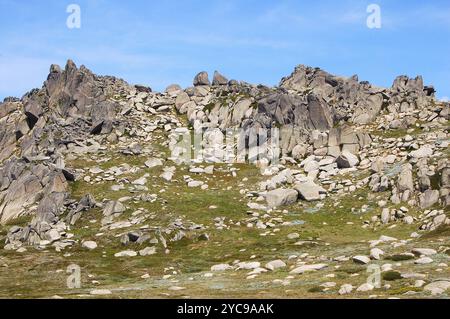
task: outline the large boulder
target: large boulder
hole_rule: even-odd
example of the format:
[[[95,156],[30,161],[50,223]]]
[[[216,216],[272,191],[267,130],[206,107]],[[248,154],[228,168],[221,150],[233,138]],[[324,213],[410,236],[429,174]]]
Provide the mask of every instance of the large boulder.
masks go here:
[[[221,74],[217,71],[214,72],[214,73],[212,85],[215,86],[227,85],[228,83],[228,79]]]
[[[433,150],[431,146],[429,145],[425,145],[423,146],[417,150],[413,151],[409,154],[410,157],[418,159],[430,157],[432,154],[433,156]]]
[[[313,201],[320,200],[321,198],[320,194],[325,194],[327,193],[325,189],[311,181],[308,181],[308,182],[296,184],[294,188],[298,193],[300,198],[306,201]]]
[[[182,91],[182,87],[181,89],[180,85],[176,84],[172,84],[170,85],[165,89],[165,93],[172,94]]]
[[[279,207],[292,204],[296,202],[297,200],[298,195],[297,191],[290,189],[278,189],[270,191],[266,194],[266,199],[269,207]]]
[[[351,168],[356,166],[359,162],[359,160],[357,156],[345,150],[341,152],[341,154],[336,160],[339,169],[340,168]]]
[[[430,207],[437,203],[439,200],[439,191],[437,190],[427,190],[422,194],[421,194],[419,198],[420,206],[423,209],[429,208]]]
[[[195,76],[193,83],[194,86],[208,86],[211,84],[209,80],[208,73],[204,71],[202,71]]]
[[[413,176],[412,172],[412,168],[411,164],[406,164],[402,166],[402,169],[398,177],[397,184],[398,191],[401,193],[407,190],[411,192],[415,191],[414,190]]]

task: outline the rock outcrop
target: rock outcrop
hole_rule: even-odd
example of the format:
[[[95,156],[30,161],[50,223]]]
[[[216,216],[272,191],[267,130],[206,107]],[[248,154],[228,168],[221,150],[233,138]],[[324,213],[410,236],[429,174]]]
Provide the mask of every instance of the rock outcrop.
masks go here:
[[[68,204],[68,181],[73,181],[75,177],[70,169],[65,167],[64,154],[69,150],[82,144],[94,134],[106,134],[110,133],[122,106],[113,99],[114,95],[119,95],[129,87],[124,81],[111,77],[99,77],[84,67],[77,68],[70,59],[63,70],[58,66],[52,64],[47,80],[41,89],[35,89],[29,92],[20,101],[8,99],[0,107],[0,143],[1,147],[0,158],[0,222],[4,223],[23,215],[35,214],[35,218],[29,227],[21,230],[15,229],[13,237],[25,241],[37,242],[44,239],[48,227],[43,225],[55,225]]]
[[[38,243],[55,237],[55,228],[61,227],[62,217],[67,212],[64,221],[74,225],[84,212],[96,206],[96,200],[87,194],[80,202],[72,201],[68,184],[77,179],[77,171],[65,166],[66,159],[82,154],[94,153],[111,145],[120,145],[120,153],[131,156],[150,153],[143,145],[149,141],[148,134],[159,127],[169,134],[165,143],[173,153],[183,152],[175,147],[178,135],[186,133],[178,119],[170,116],[172,111],[185,118],[195,130],[208,131],[203,158],[211,162],[221,162],[217,154],[227,154],[222,142],[227,128],[242,129],[246,135],[239,142],[253,151],[255,140],[268,146],[272,139],[278,139],[283,160],[297,162],[304,169],[307,179],[297,174],[281,172],[265,184],[266,198],[270,207],[288,205],[300,199],[307,201],[320,200],[339,187],[333,183],[326,191],[317,180],[330,184],[329,178],[344,170],[368,169],[373,174],[364,181],[375,192],[392,191],[391,202],[396,203],[406,202],[415,203],[423,209],[450,202],[448,162],[441,163],[437,171],[429,172],[426,161],[435,155],[443,137],[434,138],[432,143],[416,144],[409,139],[403,142],[402,151],[408,151],[403,157],[394,155],[380,157],[371,147],[380,145],[380,139],[376,139],[365,128],[376,126],[380,130],[408,129],[416,124],[417,120],[440,123],[448,119],[448,103],[434,103],[434,88],[424,85],[421,76],[413,79],[403,76],[397,78],[391,88],[378,88],[353,76],[349,78],[335,76],[317,68],[298,66],[290,76],[283,78],[277,88],[229,80],[216,71],[211,84],[207,72],[200,72],[193,81],[193,86],[184,90],[178,85],[171,85],[162,94],[142,85],[131,86],[122,80],[107,76],[97,76],[82,65],[79,69],[70,59],[63,70],[57,65],[51,66],[49,75],[42,88],[30,91],[21,98],[6,98],[0,107],[0,222],[4,224],[24,215],[33,215],[34,219],[28,227],[12,228],[9,238],[10,244],[16,241]],[[386,173],[387,166],[401,160],[409,160],[394,174]],[[174,175],[175,167],[164,167],[161,176],[169,183]],[[203,182],[186,178],[187,187],[209,187]],[[156,159],[145,163],[149,169],[164,165],[165,160]],[[145,187],[148,178],[142,177],[133,182],[133,187]],[[143,118],[142,114],[158,115],[158,120],[150,124]],[[269,165],[275,157],[273,153],[259,162],[260,166]],[[392,218],[386,211],[383,219],[387,224]],[[257,134],[259,130],[270,133],[263,138]],[[440,177],[440,189],[431,182]],[[105,226],[113,222],[110,216],[106,216]],[[291,184],[289,190],[277,189]],[[255,159],[261,154],[254,153]]]

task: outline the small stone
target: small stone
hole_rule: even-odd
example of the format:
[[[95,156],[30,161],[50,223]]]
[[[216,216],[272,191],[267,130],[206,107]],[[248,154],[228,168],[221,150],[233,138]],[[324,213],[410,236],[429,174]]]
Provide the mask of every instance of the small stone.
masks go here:
[[[260,267],[260,263],[258,262],[242,262],[237,264],[238,269],[242,269],[249,270],[255,269]]]
[[[139,255],[142,256],[148,256],[156,254],[156,248],[154,247],[147,247],[139,251]]]
[[[296,268],[291,271],[290,270],[290,274],[302,274],[306,272],[308,272],[317,271],[325,268],[328,266],[325,264],[313,264],[311,265],[303,265]]]
[[[92,250],[97,248],[97,243],[93,241],[87,241],[83,242],[82,247],[84,248],[88,248],[86,249]]]
[[[291,233],[287,235],[287,238],[292,240],[300,238],[300,235],[297,233]]]
[[[414,223],[414,218],[411,216],[407,216],[403,218],[403,222],[406,224],[410,225]]]
[[[265,265],[265,269],[266,268],[273,271],[273,270],[286,267],[286,263],[285,263],[281,260],[274,260],[269,262]]]
[[[384,208],[382,211],[381,216],[381,220],[383,224],[385,224],[389,223],[390,219],[390,209],[388,208]]]
[[[113,293],[109,290],[105,289],[97,289],[90,291],[90,294],[93,295],[110,295]]]
[[[426,282],[423,280],[416,280],[414,286],[414,287],[419,288],[423,287],[423,286]]]
[[[365,292],[370,291],[374,289],[374,286],[368,283],[365,283],[363,284],[357,288],[357,291],[360,292]]]
[[[271,191],[266,194],[266,199],[269,207],[279,207],[292,204],[296,202],[298,197],[298,194],[296,190],[288,189],[278,189]]]
[[[336,286],[336,283],[334,282],[326,282],[322,284],[321,283],[320,287],[328,288],[332,288]]]
[[[343,295],[348,294],[352,292],[354,288],[352,285],[348,284],[343,284],[345,285],[342,285],[338,293],[341,295]]]
[[[381,259],[381,255],[385,254],[384,253],[384,251],[378,248],[372,248],[370,251],[370,258],[377,260],[380,260]]]
[[[233,267],[227,264],[217,264],[219,265],[215,265],[211,267],[211,271],[215,272],[219,272],[228,270],[233,269]]]
[[[428,264],[433,263],[433,259],[432,259],[428,257],[424,257],[417,259],[415,262],[415,264]]]
[[[149,168],[153,168],[158,166],[162,166],[163,164],[162,160],[157,158],[152,158],[145,162],[146,167]]]
[[[135,251],[127,250],[128,251],[123,251],[115,254],[114,256],[117,257],[133,257],[137,256],[137,253]]]
[[[356,263],[361,264],[368,264],[370,262],[370,258],[366,256],[358,255],[360,256],[355,256],[351,259]]]
[[[429,256],[437,254],[437,251],[433,249],[423,248],[414,248],[413,250],[412,248],[412,253],[416,255],[417,256]]]
[[[348,151],[344,150],[341,154],[336,160],[339,169],[340,168],[351,168],[355,166],[359,163],[359,161],[358,157]]]
[[[141,177],[143,178],[140,178],[132,182],[133,185],[143,186],[147,183],[147,179],[145,177]]]
[[[450,281],[442,280],[441,281],[437,281],[429,284],[424,287],[424,290],[427,291],[431,292],[432,295],[438,295],[442,294],[447,291],[450,287]]]

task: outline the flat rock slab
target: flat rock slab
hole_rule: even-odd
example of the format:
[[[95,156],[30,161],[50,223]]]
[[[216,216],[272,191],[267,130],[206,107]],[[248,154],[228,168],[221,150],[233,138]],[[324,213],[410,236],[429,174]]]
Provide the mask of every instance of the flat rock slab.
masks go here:
[[[307,201],[316,201],[321,199],[320,194],[325,194],[327,193],[325,189],[318,185],[313,182],[309,181],[304,183],[297,184],[293,187],[298,193],[300,198]]]
[[[114,256],[117,257],[133,257],[137,256],[137,253],[134,251],[129,250],[127,251],[123,251],[115,254]]]
[[[355,256],[351,259],[356,263],[361,264],[368,264],[370,262],[370,258],[366,256]]]
[[[325,264],[313,264],[311,265],[303,265],[296,268],[291,271],[290,270],[290,274],[302,274],[306,272],[308,272],[317,271],[325,268],[329,265]]]
[[[437,281],[429,284],[424,287],[424,290],[427,291],[431,292],[432,295],[438,295],[443,293],[450,289],[450,281],[442,280],[441,281]]]
[[[105,289],[97,289],[90,291],[90,294],[93,295],[110,295],[113,293],[109,290]]]
[[[433,249],[423,248],[415,248],[411,250],[414,255],[421,256],[429,256],[437,254],[437,251]]]
[[[277,207],[289,205],[294,203],[297,201],[298,195],[297,191],[292,189],[275,189],[277,190],[269,191],[266,195],[266,199],[269,207]]]

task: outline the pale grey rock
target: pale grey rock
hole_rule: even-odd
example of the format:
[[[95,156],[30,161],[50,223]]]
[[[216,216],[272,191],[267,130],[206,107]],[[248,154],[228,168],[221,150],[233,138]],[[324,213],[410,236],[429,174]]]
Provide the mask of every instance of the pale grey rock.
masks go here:
[[[208,77],[208,73],[204,71],[203,71],[199,73],[195,76],[193,83],[194,86],[208,86],[211,84]]]
[[[297,160],[300,160],[304,158],[307,152],[307,147],[303,145],[297,145],[293,148],[292,153],[292,157]]]
[[[289,274],[302,274],[306,272],[309,272],[321,270],[329,266],[326,264],[312,264],[310,265],[304,265],[297,267],[289,272],[291,273]]]
[[[93,241],[86,241],[82,243],[82,247],[87,249],[89,250],[93,250],[97,248],[97,243]]]
[[[135,251],[129,250],[125,250],[127,251],[122,251],[115,254],[114,256],[119,258],[122,257],[133,257],[137,256],[137,253]]]
[[[437,203],[439,200],[439,191],[437,190],[427,190],[419,196],[420,207],[423,209],[429,208],[430,207]]]
[[[153,158],[146,161],[145,164],[147,168],[153,168],[158,166],[162,166],[163,165],[163,161],[161,159],[157,158]]]
[[[399,192],[403,192],[409,190],[407,191],[413,192],[414,190],[413,178],[412,171],[412,167],[410,164],[406,164],[402,166],[402,169],[400,174],[398,178],[397,185]]]
[[[370,262],[370,258],[366,256],[358,255],[359,256],[355,256],[351,259],[356,263],[361,264],[368,264]]]
[[[385,224],[389,223],[390,219],[390,209],[388,208],[383,208],[381,215],[381,220],[383,224]]]
[[[354,287],[352,285],[348,284],[345,284],[341,286],[338,292],[341,295],[349,294],[353,291]]]
[[[436,281],[429,284],[424,287],[424,291],[428,291],[429,292],[433,295],[439,295],[445,293],[449,288],[450,290],[450,281],[444,280],[439,280],[441,281]]]
[[[104,210],[103,211],[103,215],[107,217],[115,214],[120,214],[124,212],[126,210],[124,205],[121,203],[117,201],[109,201],[105,206]]]
[[[372,248],[370,251],[370,258],[376,260],[380,260],[382,255],[384,255],[384,251],[378,248]]]
[[[211,271],[215,272],[219,272],[226,271],[232,269],[233,269],[233,267],[227,264],[217,264],[219,265],[214,265],[211,267]]]
[[[95,289],[90,291],[90,294],[96,296],[106,295],[110,295],[113,293],[109,290],[105,289]]]
[[[268,204],[269,207],[279,207],[288,205],[292,204],[296,202],[298,197],[298,194],[296,190],[288,189],[278,189],[270,191],[266,194],[266,200]]]
[[[319,186],[313,182],[309,181],[309,182],[297,184],[293,188],[298,192],[301,199],[308,201],[313,201],[320,200],[321,198],[320,194],[326,194],[326,190]]]
[[[132,184],[132,185],[143,186],[147,183],[147,179],[144,177],[142,177],[138,179],[133,181]]]
[[[286,267],[286,263],[281,260],[274,260],[269,262],[265,265],[265,269],[266,268],[273,271],[277,269]]]
[[[360,292],[364,292],[371,291],[375,288],[374,287],[373,285],[368,283],[365,283],[363,284],[356,289],[356,291]]]
[[[154,247],[147,247],[139,251],[139,255],[142,256],[148,256],[156,254],[156,248]]]
[[[431,157],[429,156],[433,155],[433,149],[428,145],[424,145],[419,149],[415,151],[413,151],[408,155],[410,156],[417,159]]]
[[[415,262],[415,264],[428,264],[433,263],[433,259],[432,259],[429,257],[422,257],[418,259]]]
[[[52,229],[46,233],[47,238],[50,242],[54,242],[60,240],[61,238],[61,236],[59,232],[55,229]]]
[[[261,266],[260,262],[241,262],[236,265],[238,269],[250,270],[258,268]]]
[[[341,154],[336,160],[339,169],[340,168],[351,168],[356,166],[359,162],[359,161],[358,157],[353,154],[349,152],[344,150]]]
[[[412,248],[412,253],[418,256],[429,256],[437,254],[437,251],[433,249],[427,248],[414,248],[413,250]]]
[[[221,74],[217,71],[214,72],[214,73],[212,85],[215,86],[227,85],[228,83],[228,79]]]
[[[177,84],[172,84],[168,86],[165,90],[166,93],[171,94],[177,92],[182,91],[182,88]]]

